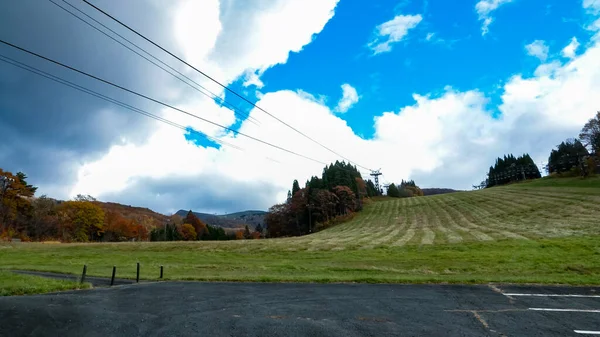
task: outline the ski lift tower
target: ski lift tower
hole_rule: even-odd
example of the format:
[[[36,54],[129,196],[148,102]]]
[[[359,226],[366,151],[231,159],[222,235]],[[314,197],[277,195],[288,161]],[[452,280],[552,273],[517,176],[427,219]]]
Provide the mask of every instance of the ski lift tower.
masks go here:
[[[380,194],[382,192],[381,188],[379,184],[379,176],[383,175],[382,174],[380,169],[376,170],[372,170],[370,174],[370,175],[374,177],[374,183],[377,190]]]

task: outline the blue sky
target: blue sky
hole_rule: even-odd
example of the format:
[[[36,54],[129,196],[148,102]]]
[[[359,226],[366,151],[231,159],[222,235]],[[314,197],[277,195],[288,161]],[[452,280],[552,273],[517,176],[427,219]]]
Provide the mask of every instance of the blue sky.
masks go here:
[[[148,207],[166,213],[180,209],[222,213],[250,209],[265,209],[285,198],[294,178],[302,182],[322,171],[323,164],[349,157],[353,163],[372,169],[382,168],[384,183],[413,179],[421,186],[467,189],[481,181],[497,156],[529,153],[541,168],[553,147],[569,137],[574,137],[600,107],[600,0],[513,0],[427,1],[423,0],[369,1],[341,0],[219,0],[127,1],[97,0],[93,2],[252,101],[282,120],[339,154],[328,151],[259,111],[110,21],[80,1],[65,1],[129,38],[252,117],[252,121],[238,118],[218,101],[203,96],[49,2],[24,0],[16,2],[0,2],[0,38],[85,70],[212,121],[308,157],[312,161],[223,130],[205,122],[105,86],[0,45],[0,53],[115,98],[183,126],[187,131],[151,120],[133,112],[61,86],[0,62],[0,161],[6,170],[26,172],[41,194],[67,199],[77,194],[91,194],[98,199]],[[207,141],[200,132],[220,141]]]
[[[334,18],[329,21],[322,32],[299,53],[292,53],[287,63],[278,65],[268,70],[262,77],[265,92],[286,89],[298,89],[327,97],[327,104],[333,108],[342,94],[341,83],[348,83],[356,88],[362,98],[352,109],[342,116],[356,133],[368,139],[373,136],[373,117],[385,111],[395,111],[402,107],[413,103],[412,93],[434,94],[443,92],[446,85],[458,90],[478,89],[487,93],[493,102],[500,94],[496,88],[516,73],[532,75],[540,61],[525,54],[524,45],[536,39],[546,40],[554,49],[567,45],[573,36],[581,40],[589,39],[590,33],[584,29],[585,15],[578,1],[551,0],[547,1],[516,1],[503,5],[493,13],[495,19],[488,34],[482,36],[474,1],[438,1],[414,0],[410,1],[379,1],[375,2],[341,1],[337,6]],[[373,37],[374,27],[401,14],[406,15],[422,15],[423,19],[403,40],[395,44],[390,52],[374,55],[367,45]],[[430,33],[435,34],[430,41],[425,40]]]

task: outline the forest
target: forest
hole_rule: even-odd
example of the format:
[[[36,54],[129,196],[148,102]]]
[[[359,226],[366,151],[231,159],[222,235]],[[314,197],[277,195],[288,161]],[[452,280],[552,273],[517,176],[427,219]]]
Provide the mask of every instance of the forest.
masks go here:
[[[314,176],[301,187],[296,179],[293,183],[292,188],[288,193],[287,200],[283,203],[272,206],[265,218],[268,237],[300,236],[321,230],[352,218],[356,212],[360,212],[364,204],[370,202],[370,198],[382,195],[384,191],[379,191],[371,180],[365,182],[356,167],[349,163],[337,161],[325,167],[320,177]],[[424,192],[412,181],[403,181],[398,187],[394,183],[388,186],[387,195],[391,197],[405,197],[422,196]]]
[[[33,196],[38,189],[27,182],[27,175],[21,172],[14,174],[0,169],[0,240],[41,241],[84,242],[159,241],[188,240],[215,240],[256,239],[262,236],[263,229],[259,226],[252,232],[247,226],[242,230],[226,232],[223,228],[210,226],[204,223],[190,212],[185,218],[176,215],[166,216],[152,211],[146,208],[134,207],[113,203],[100,202],[90,196],[79,195],[72,200],[66,201],[56,200],[43,195],[39,197]]]

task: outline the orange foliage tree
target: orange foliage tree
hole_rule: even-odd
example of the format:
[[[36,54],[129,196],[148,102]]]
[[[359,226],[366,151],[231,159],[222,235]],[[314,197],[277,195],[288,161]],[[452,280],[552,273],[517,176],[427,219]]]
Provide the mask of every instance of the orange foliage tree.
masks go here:
[[[191,224],[183,224],[179,229],[180,234],[183,240],[187,241],[191,241],[196,240],[197,236],[197,234],[194,228]]]
[[[24,183],[24,179],[25,175],[21,173],[14,175],[10,172],[0,169],[0,231],[7,229],[9,225],[17,217],[19,208],[29,203],[28,197],[33,197],[36,188],[29,186]]]
[[[245,238],[244,235],[244,230],[239,230],[237,231],[236,231],[235,235],[235,239],[238,240],[243,240]]]
[[[189,224],[193,226],[195,230],[197,236],[196,237],[197,240],[201,239],[203,236],[208,235],[208,226],[192,213],[191,209],[183,220],[184,224]]]
[[[90,201],[66,201],[59,206],[58,210],[60,222],[60,231],[63,240],[67,241],[86,242],[92,240],[97,240],[102,236],[103,232],[105,214],[101,207]]]

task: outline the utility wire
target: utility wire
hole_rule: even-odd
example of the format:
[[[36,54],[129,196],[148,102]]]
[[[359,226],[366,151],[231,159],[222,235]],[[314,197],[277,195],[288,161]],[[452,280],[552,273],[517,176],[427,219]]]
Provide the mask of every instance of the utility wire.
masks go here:
[[[246,113],[238,111],[235,106],[234,106],[192,79],[177,70],[158,58],[151,54],[134,43],[87,14],[65,0],[62,0],[63,2],[95,22],[143,52],[147,55],[168,68],[172,71],[167,70],[162,66],[151,60],[147,57],[116,39],[104,31],[93,25],[88,21],[62,6],[53,0],[49,0],[50,2],[81,21],[139,56],[159,68],[181,81],[205,96],[215,100],[222,105],[234,112],[234,114],[243,119],[246,119],[258,126],[257,120]],[[196,87],[188,82],[189,80],[199,87]],[[174,74],[173,72],[177,73],[178,75]],[[187,79],[188,81],[184,80],[183,78]]]
[[[98,11],[119,24],[140,37],[147,41],[176,59],[220,86],[224,89],[266,114],[308,139],[334,154],[346,160],[351,163],[353,163],[351,160],[345,157],[319,142],[302,132],[260,107],[256,105],[256,103],[249,100],[236,92],[190,64],[184,60],[148,38],[127,25],[86,0],[82,0],[87,4]],[[355,165],[370,171],[372,170],[355,162]]]
[[[163,102],[114,83],[70,66],[28,50],[0,39],[0,43],[4,44],[24,52],[73,71],[114,87],[122,90],[177,111],[223,129],[244,137],[294,155],[301,157],[314,162],[326,165],[326,163],[298,153],[279,146],[260,139],[246,134],[196,115]]]
[[[5,55],[0,54],[0,61],[10,64],[14,66],[38,75],[53,81],[64,85],[98,98],[122,107],[156,120],[172,126],[187,132],[190,132],[189,128],[167,119],[153,114],[118,100],[112,98],[90,89],[84,87],[62,78],[43,71],[39,69],[13,59]],[[234,148],[241,151],[245,150],[242,148],[224,141],[207,135],[192,128],[191,132],[195,133],[200,135],[211,141]]]

